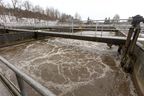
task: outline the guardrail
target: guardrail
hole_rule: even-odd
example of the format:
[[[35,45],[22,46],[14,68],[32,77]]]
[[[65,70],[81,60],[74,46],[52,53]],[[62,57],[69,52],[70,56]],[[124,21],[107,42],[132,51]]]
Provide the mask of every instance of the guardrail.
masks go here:
[[[8,28],[19,28],[26,29],[24,28],[28,29],[26,28],[36,29],[40,29],[44,28],[45,30],[45,28],[49,29],[56,28],[67,28],[66,31],[68,31],[72,33],[77,30],[82,31],[89,30],[90,32],[90,29],[86,29],[88,28],[92,28],[91,29],[91,31],[95,31],[95,35],[97,30],[98,31],[101,32],[101,36],[104,34],[102,33],[108,30],[113,31],[117,31],[117,28],[121,30],[121,31],[128,32],[129,26],[130,26],[130,22],[128,22],[128,19],[121,19],[117,21],[118,22],[111,20],[108,21],[110,22],[106,22],[106,20],[81,20],[83,21],[70,20],[66,22],[57,22],[53,24],[53,23],[51,24],[47,22],[31,23],[33,24],[27,23],[17,23],[19,22],[12,23],[14,22],[9,23],[5,23],[5,26]],[[108,29],[105,30],[105,27],[109,28]],[[112,27],[114,28],[110,29]],[[59,31],[61,31],[60,29]]]
[[[8,67],[13,71],[14,71],[14,72],[16,75],[20,91],[21,96],[28,96],[26,91],[25,88],[24,81],[28,84],[40,94],[43,96],[57,96],[50,91],[49,90],[49,89],[43,86],[39,83],[34,80],[26,74],[21,71],[12,64],[6,60],[6,59],[1,56],[0,57],[0,61]]]

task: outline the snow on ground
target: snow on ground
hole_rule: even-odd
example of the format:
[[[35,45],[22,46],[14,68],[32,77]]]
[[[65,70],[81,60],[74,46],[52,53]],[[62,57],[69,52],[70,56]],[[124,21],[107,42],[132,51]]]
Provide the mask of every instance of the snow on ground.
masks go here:
[[[54,21],[40,20],[32,18],[16,18],[15,16],[5,15],[0,15],[0,23],[1,25],[10,26],[8,27],[13,26],[32,26],[32,25],[37,26],[41,26],[52,25],[50,26],[57,24],[58,21],[56,21],[58,20]]]

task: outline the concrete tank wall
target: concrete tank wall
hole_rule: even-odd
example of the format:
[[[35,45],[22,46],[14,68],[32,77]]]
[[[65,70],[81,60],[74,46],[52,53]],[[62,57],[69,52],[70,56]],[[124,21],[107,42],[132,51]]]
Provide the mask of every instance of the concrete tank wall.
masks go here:
[[[135,48],[135,52],[134,52],[136,56],[136,61],[134,65],[134,70],[132,75],[133,75],[135,82],[133,83],[135,83],[137,88],[140,90],[139,94],[141,95],[139,96],[144,96],[144,51],[143,44],[142,46],[139,42]]]
[[[28,33],[24,32],[19,32],[15,33],[10,33],[0,34],[0,47],[2,47],[15,44],[22,42],[25,42],[26,41],[34,38],[35,34],[31,32]]]
[[[22,43],[28,41],[34,40],[35,39],[42,39],[48,36],[42,33],[32,32],[14,32],[10,31],[8,32],[7,32],[0,34],[0,47],[3,47],[16,44]]]

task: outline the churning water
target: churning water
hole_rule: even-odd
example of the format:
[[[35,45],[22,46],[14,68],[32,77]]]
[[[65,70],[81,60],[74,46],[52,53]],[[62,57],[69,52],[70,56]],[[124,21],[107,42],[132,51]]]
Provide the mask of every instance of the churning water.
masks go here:
[[[122,71],[119,64],[120,59],[117,53],[117,46],[113,46],[112,49],[109,49],[106,44],[102,43],[83,41],[66,39],[58,38],[50,38],[44,40],[34,41],[18,45],[0,49],[0,54],[13,64],[18,68],[30,76],[34,79],[39,82],[44,86],[47,87],[54,93],[58,96],[137,96],[134,89],[133,84],[129,76]],[[11,80],[15,80],[10,70],[4,68],[2,69],[1,69]],[[40,96],[35,92],[28,86],[30,96]],[[3,65],[1,64],[0,64],[1,67]]]

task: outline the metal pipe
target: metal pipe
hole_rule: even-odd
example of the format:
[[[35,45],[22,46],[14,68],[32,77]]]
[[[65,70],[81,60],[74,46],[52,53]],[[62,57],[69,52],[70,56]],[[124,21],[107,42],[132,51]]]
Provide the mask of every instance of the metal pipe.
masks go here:
[[[16,76],[19,88],[22,96],[27,96],[27,93],[25,88],[24,81],[19,77],[20,76],[16,74]]]
[[[125,50],[124,57],[126,55],[128,50],[130,46],[130,42],[134,31],[134,28],[132,26],[129,30],[127,38],[125,45],[125,49],[124,52]]]
[[[40,83],[37,82],[30,77],[24,73],[22,72],[12,64],[6,60],[6,59],[1,56],[0,57],[0,61],[1,61],[12,70],[22,79],[26,82],[39,93],[44,96],[57,96],[50,91],[48,90],[50,89],[48,89],[40,84]]]
[[[21,96],[19,89],[9,80],[0,72],[0,80],[6,87],[14,96]]]
[[[133,53],[137,40],[141,29],[140,26],[141,25],[137,25],[133,38],[131,46],[130,53]]]

